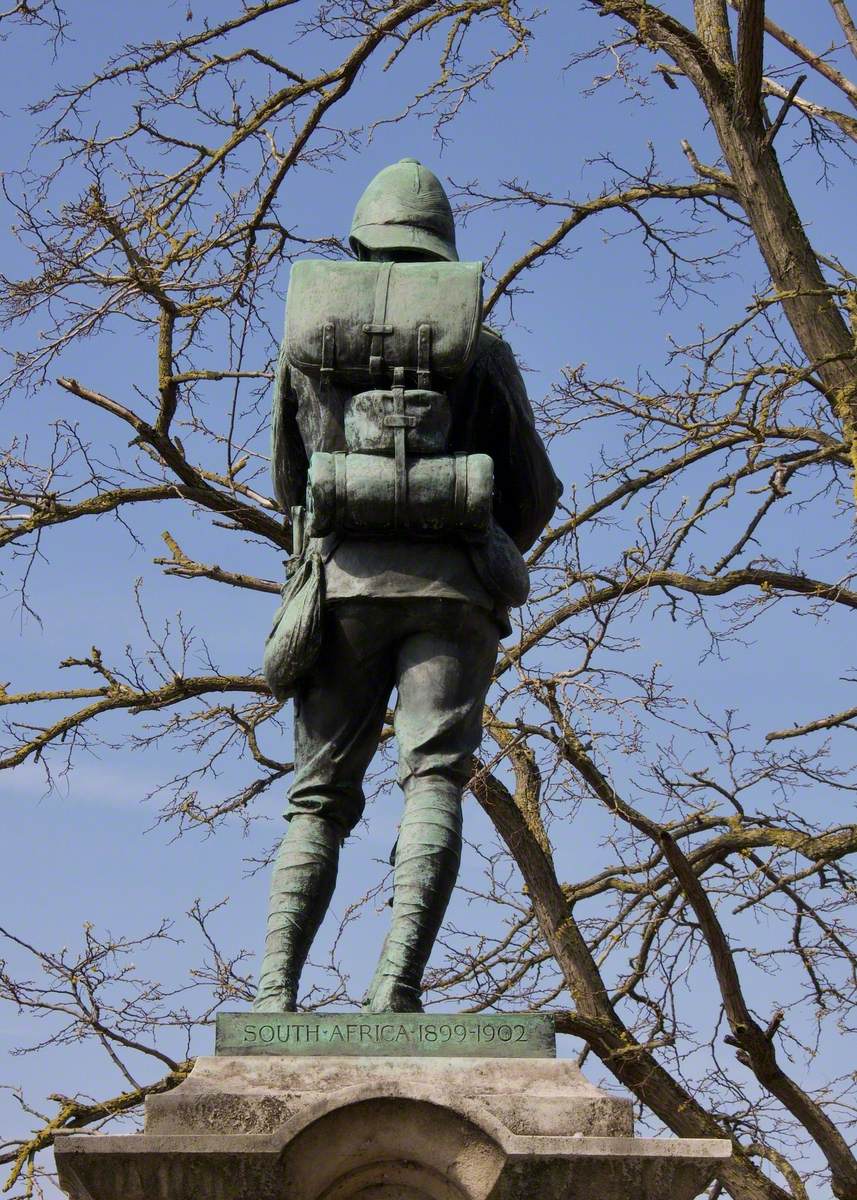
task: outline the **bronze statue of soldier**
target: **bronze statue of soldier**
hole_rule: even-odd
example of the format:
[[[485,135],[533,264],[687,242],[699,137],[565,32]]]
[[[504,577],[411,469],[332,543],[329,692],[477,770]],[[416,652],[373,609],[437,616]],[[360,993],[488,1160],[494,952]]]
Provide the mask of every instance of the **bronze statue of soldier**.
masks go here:
[[[362,816],[364,776],[376,751],[392,691],[397,693],[394,721],[404,808],[394,855],[392,921],[363,1007],[371,1011],[421,1012],[422,977],[456,880],[461,852],[461,801],[481,735],[482,710],[501,636],[509,631],[508,608],[526,599],[527,573],[522,557],[548,523],[561,490],[537,431],[521,375],[508,344],[481,322],[481,263],[459,263],[450,203],[437,177],[415,159],[402,159],[374,177],[356,207],[350,238],[357,262],[302,262],[293,266],[273,403],[272,471],[276,498],[292,514],[296,545],[282,607],[266,648],[265,671],[275,695],[295,701],[295,769],[287,810],[288,829],[274,864],[265,950],[255,1007],[259,1011],[294,1011],[302,968],[334,891],[340,847]]]

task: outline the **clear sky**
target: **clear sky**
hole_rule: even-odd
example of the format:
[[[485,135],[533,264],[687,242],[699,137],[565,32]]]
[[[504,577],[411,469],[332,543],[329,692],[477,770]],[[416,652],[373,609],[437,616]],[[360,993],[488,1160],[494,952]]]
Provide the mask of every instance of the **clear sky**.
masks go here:
[[[170,773],[170,754],[107,750],[79,756],[73,771],[47,792],[40,766],[29,764],[0,776],[3,869],[0,878],[0,924],[39,946],[78,945],[83,924],[141,935],[169,916],[183,944],[163,944],[138,965],[146,975],[176,982],[199,956],[199,941],[184,915],[198,896],[207,904],[228,898],[214,925],[229,950],[260,947],[268,880],[249,868],[281,834],[282,792],[265,796],[254,823],[226,822],[213,837],[156,824],[158,801],[146,798]],[[300,170],[289,187],[288,208],[296,225],[313,234],[347,231],[355,199],[377,169],[405,155],[421,158],[452,186],[474,181],[491,191],[499,180],[527,180],[535,189],[583,198],[599,188],[603,167],[586,163],[607,151],[624,165],[643,170],[653,142],[664,175],[689,176],[679,139],[689,135],[700,158],[713,162],[717,152],[687,87],[675,93],[655,85],[654,102],[640,106],[610,88],[582,98],[580,89],[599,67],[593,63],[565,69],[576,46],[604,32],[603,23],[569,3],[552,5],[528,54],[502,71],[496,87],[465,106],[440,143],[427,120],[384,124],[324,170]],[[14,591],[0,599],[4,627],[0,679],[12,691],[64,683],[58,660],[96,645],[115,658],[141,637],[133,590],[139,578],[146,614],[157,626],[181,609],[227,671],[256,670],[273,598],[165,576],[152,563],[167,528],[195,558],[277,579],[280,561],[259,547],[207,532],[208,519],[153,506],[132,518],[139,545],[112,519],[77,524],[47,533],[29,585],[40,622],[21,612]],[[731,277],[663,312],[646,277],[649,261],[636,236],[605,237],[628,224],[611,216],[581,232],[571,261],[552,260],[530,278],[505,333],[526,367],[532,397],[544,396],[564,366],[587,362],[593,376],[634,378],[641,368],[668,380],[669,339],[691,338],[701,321],[716,328],[719,311],[740,312],[765,275],[754,249],[745,250]],[[854,704],[843,674],[843,647],[853,635],[840,617],[812,628],[811,662],[806,662],[805,624],[791,615],[795,603],[770,616],[764,645],[736,644],[726,659],[704,658],[706,631],[681,629],[682,651],[675,655],[675,630],[666,614],[648,615],[638,661],[667,659],[676,689],[721,714],[739,701],[742,719],[759,732]],[[183,30],[185,5],[163,0],[140,6],[90,0],[73,13],[72,37],[53,57],[32,31],[1,42],[0,106],[5,167],[21,163],[39,121],[21,111],[59,80],[79,80],[126,42]],[[66,1047],[16,1059],[7,1053],[44,1035],[39,1025],[7,1004],[0,1007],[0,1083],[23,1084],[34,1099],[49,1091],[107,1094],[123,1086],[105,1058],[88,1048]],[[314,958],[322,959],[337,919],[352,900],[381,878],[398,819],[398,796],[382,794],[346,852],[333,910]],[[150,347],[118,332],[70,350],[63,371],[133,403],[133,386],[150,387]],[[824,252],[845,254],[853,234],[853,186],[824,186],[811,158],[786,167],[803,219]],[[35,449],[45,444],[48,424],[64,416],[94,438],[119,444],[124,432],[50,383],[34,396],[18,396],[0,411],[1,442],[27,429]],[[529,213],[475,213],[459,233],[461,258],[482,258],[498,247],[497,263],[509,264],[535,235]],[[349,101],[347,124],[357,130],[381,113],[396,113],[414,79],[404,62],[387,77],[370,67]],[[344,956],[356,997],[371,973],[386,917],[378,910],[351,929]],[[585,429],[557,449],[557,468],[569,488],[596,459],[604,432]],[[564,877],[584,875],[599,822],[584,812],[571,835],[558,838]],[[777,531],[783,545],[824,543],[820,516],[782,514]],[[769,8],[819,44],[827,35],[805,18],[810,5],[782,0]],[[9,209],[0,223],[4,271],[23,270],[25,260],[9,233]],[[245,776],[242,764],[225,759],[220,779],[203,784],[224,791]],[[479,844],[489,836],[474,801],[467,802],[467,835]],[[0,1134],[19,1122],[12,1099],[0,1092]],[[424,72],[437,48],[428,45],[410,60]],[[312,46],[297,42],[290,61],[300,69]],[[452,913],[466,927],[468,907],[460,896]],[[106,726],[120,743],[128,726],[118,719]],[[209,1050],[213,1034],[201,1032],[193,1049]],[[212,20],[226,6],[219,0],[204,7]],[[671,9],[682,16],[691,5],[676,0]],[[539,227],[549,230],[554,216],[546,212]],[[763,986],[776,997],[776,975]],[[473,852],[464,869],[476,872]],[[796,712],[795,678],[802,688]]]

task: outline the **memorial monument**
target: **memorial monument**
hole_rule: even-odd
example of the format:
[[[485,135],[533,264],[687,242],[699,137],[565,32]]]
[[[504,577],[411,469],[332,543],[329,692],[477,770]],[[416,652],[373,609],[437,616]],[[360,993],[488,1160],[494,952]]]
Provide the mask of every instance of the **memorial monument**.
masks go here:
[[[358,204],[350,234],[356,262],[306,261],[293,266],[274,394],[272,471],[277,499],[291,515],[294,545],[282,602],[266,645],[264,671],[275,696],[295,700],[295,766],[286,833],[274,864],[264,958],[253,1012],[218,1014],[215,1057],[199,1058],[188,1079],[172,1092],[148,1097],[143,1135],[57,1137],[56,1154],[61,1186],[76,1200],[590,1200],[692,1200],[731,1151],[727,1141],[634,1138],[631,1101],[590,1086],[574,1063],[556,1059],[553,1023],[547,1014],[423,1014],[422,977],[457,877],[461,848],[461,797],[480,738],[482,708],[510,607],[524,602],[529,584],[523,556],[549,521],[561,490],[538,434],[520,373],[506,341],[482,325],[482,264],[458,262],[452,210],[438,178],[414,159],[404,159],[376,175]],[[378,745],[390,696],[397,691],[394,721],[404,808],[395,849],[392,921],[361,1013],[296,1013],[301,971],[334,889],[340,847],[363,813],[363,778]]]
[[[292,268],[274,398],[272,468],[276,498],[292,516],[295,544],[284,601],[267,645],[264,671],[276,696],[295,696],[295,768],[287,815],[289,827],[274,864],[265,952],[255,1009],[292,1012],[302,966],[333,894],[340,846],[364,812],[363,777],[377,749],[390,694],[396,688],[395,726],[404,809],[397,841],[391,927],[364,1003],[369,1011],[420,1011],[421,978],[456,879],[461,851],[461,797],[481,735],[482,709],[502,632],[508,630],[508,606],[525,600],[529,581],[522,556],[550,519],[561,490],[537,431],[520,371],[505,340],[482,326],[482,265],[458,262],[452,208],[437,177],[414,159],[404,159],[377,174],[356,206],[350,238],[357,262],[303,261]]]

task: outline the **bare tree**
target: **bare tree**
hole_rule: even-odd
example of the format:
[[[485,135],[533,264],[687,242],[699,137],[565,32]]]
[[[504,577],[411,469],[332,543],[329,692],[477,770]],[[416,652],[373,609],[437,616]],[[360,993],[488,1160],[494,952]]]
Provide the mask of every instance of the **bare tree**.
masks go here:
[[[295,221],[284,203],[297,168],[332,164],[364,144],[349,111],[366,69],[412,56],[412,92],[404,110],[373,114],[374,121],[432,119],[439,138],[454,137],[456,117],[541,36],[564,33],[571,65],[595,64],[594,90],[619,86],[631,100],[667,105],[688,166],[684,179],[661,176],[656,146],[643,166],[622,164],[608,151],[589,167],[598,184],[585,194],[552,191],[525,178],[456,181],[461,218],[526,213],[532,236],[515,249],[498,238],[485,315],[502,322],[526,305],[525,285],[544,262],[567,258],[588,230],[638,236],[650,256],[654,294],[665,308],[711,286],[742,255],[759,252],[769,280],[690,344],[673,341],[668,361],[644,362],[636,379],[592,379],[583,367],[560,363],[538,415],[554,446],[599,445],[568,486],[565,507],[530,556],[535,592],[498,664],[471,790],[496,829],[497,842],[475,846],[461,886],[472,901],[472,927],[448,926],[431,982],[433,1000],[477,1011],[499,1004],[555,1012],[559,1029],[636,1096],[643,1121],[686,1137],[731,1137],[735,1152],[714,1186],[740,1200],[857,1196],[852,1070],[806,1081],[821,1046],[853,1038],[856,825],[842,813],[855,788],[848,741],[857,727],[857,706],[810,713],[797,686],[792,724],[774,729],[741,702],[720,710],[688,681],[688,656],[727,657],[751,640],[768,657],[781,654],[784,611],[799,620],[809,662],[820,626],[842,634],[842,680],[857,678],[845,651],[855,606],[852,491],[857,462],[854,274],[836,248],[813,246],[789,188],[806,161],[835,187],[852,165],[857,87],[847,75],[857,35],[845,0],[817,4],[830,45],[809,46],[766,16],[764,0],[694,0],[685,22],[647,0],[587,0],[580,12],[540,17],[513,0],[263,0],[214,25],[188,14],[184,34],[125,49],[82,85],[58,88],[37,107],[44,131],[29,163],[3,183],[30,272],[0,275],[0,312],[6,337],[3,397],[12,406],[47,384],[108,415],[123,432],[121,452],[85,439],[73,417],[56,423],[47,455],[35,455],[23,427],[0,452],[0,538],[24,610],[36,607],[31,570],[63,525],[113,516],[136,538],[136,513],[190,507],[212,528],[199,557],[169,532],[153,560],[170,575],[272,594],[291,533],[268,492],[264,433],[285,259],[347,253],[333,234]],[[117,663],[97,649],[62,657],[75,686],[0,690],[6,721],[0,768],[41,762],[50,779],[88,748],[181,746],[190,765],[160,787],[161,819],[183,829],[254,819],[254,802],[288,777],[279,709],[257,673],[224,674],[217,651],[183,622],[160,632],[139,604],[143,643]],[[22,1049],[48,1054],[48,1042],[87,1041],[115,1065],[121,1089],[107,1098],[53,1096],[49,1113],[20,1093],[25,1130],[0,1145],[11,1193],[29,1197],[42,1186],[41,1157],[57,1130],[114,1123],[187,1074],[193,1036],[220,1003],[250,998],[246,951],[219,949],[212,910],[198,903],[190,914],[207,954],[185,983],[166,988],[129,966],[141,940],[87,930],[79,951],[36,947],[17,929],[0,932],[32,974],[0,969],[0,997],[44,1018],[49,1036]],[[69,355],[128,324],[148,336],[150,389],[67,374]],[[29,3],[0,12],[0,34],[12,39],[46,31],[61,61],[68,18],[55,3]],[[316,1007],[350,999],[337,944],[304,1003]],[[575,817],[592,831],[591,873],[569,881],[560,865]],[[640,634],[642,619],[672,622],[673,662],[654,662]],[[240,788],[220,791],[216,767],[226,756],[246,764]],[[271,579],[243,570],[247,547],[267,549]],[[699,157],[708,121],[720,150],[713,163]],[[176,935],[164,924],[141,939],[144,948]],[[775,1006],[766,997],[769,977],[782,978]],[[593,11],[606,19],[591,42]]]

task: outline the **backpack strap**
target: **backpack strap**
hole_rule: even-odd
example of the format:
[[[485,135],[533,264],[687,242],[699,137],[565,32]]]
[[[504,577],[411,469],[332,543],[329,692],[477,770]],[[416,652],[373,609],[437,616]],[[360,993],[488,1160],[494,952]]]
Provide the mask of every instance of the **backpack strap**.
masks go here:
[[[417,387],[424,390],[431,390],[431,346],[432,330],[430,324],[421,324],[418,329],[417,350]]]
[[[407,470],[406,447],[406,428],[409,423],[405,410],[404,367],[396,367],[394,371],[392,392],[393,398],[393,427],[395,464],[394,483],[394,510],[393,519],[395,530],[407,524]]]
[[[458,451],[454,456],[454,474],[453,509],[456,523],[460,526],[466,525],[468,488],[467,471],[467,464],[468,454]]]
[[[380,375],[384,366],[384,348],[383,337],[393,333],[393,326],[386,323],[390,278],[394,262],[389,262],[381,265],[378,272],[375,290],[372,322],[363,325],[363,332],[371,337],[370,345],[369,364],[370,372],[373,376]]]
[[[333,372],[335,363],[335,326],[333,322],[328,322],[323,325],[322,336],[320,378],[320,390],[322,394],[326,394],[332,383]]]
[[[347,512],[347,476],[346,453],[336,451],[333,455],[334,474],[335,528],[344,528]]]

